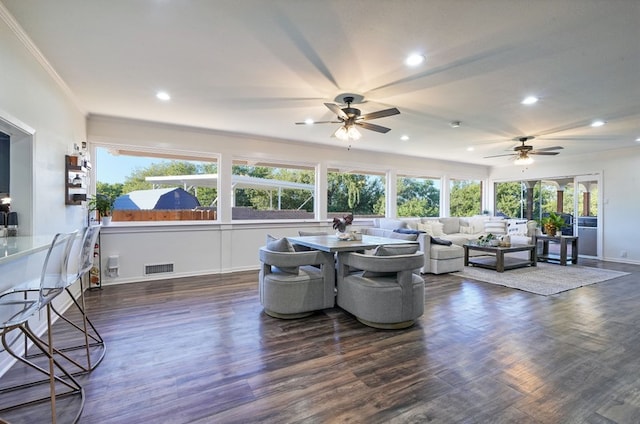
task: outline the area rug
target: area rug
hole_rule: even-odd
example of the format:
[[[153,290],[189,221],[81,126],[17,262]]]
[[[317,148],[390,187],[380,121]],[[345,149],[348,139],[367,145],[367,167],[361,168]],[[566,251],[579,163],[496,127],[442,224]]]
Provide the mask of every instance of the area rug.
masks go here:
[[[542,295],[551,295],[588,285],[617,278],[630,273],[575,265],[563,266],[554,264],[538,263],[536,267],[529,267],[510,270],[501,273],[491,270],[475,267],[466,266],[463,271],[450,274],[461,277],[504,286]]]

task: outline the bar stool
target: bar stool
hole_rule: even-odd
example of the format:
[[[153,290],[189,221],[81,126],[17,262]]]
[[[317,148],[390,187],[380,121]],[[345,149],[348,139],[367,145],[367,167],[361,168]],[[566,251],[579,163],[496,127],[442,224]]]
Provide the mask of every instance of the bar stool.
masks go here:
[[[67,323],[75,330],[81,332],[84,340],[81,344],[65,347],[54,347],[54,351],[62,356],[80,369],[75,375],[92,371],[103,359],[106,352],[106,346],[103,339],[94,325],[89,319],[86,313],[85,304],[83,277],[92,269],[94,262],[94,247],[100,231],[101,224],[87,226],[79,243],[75,243],[71,250],[68,267],[65,277],[65,290],[80,313],[82,318],[81,324],[72,321],[61,313],[52,305],[51,310],[61,319]],[[64,353],[84,348],[86,356],[86,365],[80,363]],[[80,293],[77,300],[70,288],[78,279],[80,283]],[[92,363],[91,348],[99,347],[99,356]]]
[[[49,382],[49,396],[22,402],[0,409],[0,413],[6,411],[50,400],[51,405],[52,423],[56,424],[56,397],[80,395],[80,406],[73,422],[77,422],[84,406],[84,390],[75,378],[59,363],[54,354],[52,331],[48,332],[46,344],[29,327],[28,320],[39,312],[42,308],[46,308],[47,314],[47,321],[51,323],[51,301],[63,291],[66,283],[65,278],[70,249],[79,232],[75,231],[71,233],[61,234],[54,236],[44,261],[37,292],[32,290],[33,285],[30,281],[22,285],[27,288],[22,290],[15,289],[4,292],[0,296],[0,329],[2,344],[6,352],[19,362],[47,376],[47,380],[24,383],[0,389],[0,394],[28,388],[47,381]],[[14,330],[18,330],[49,360],[47,369],[16,353],[7,339],[7,335]],[[59,393],[56,385],[62,386]]]

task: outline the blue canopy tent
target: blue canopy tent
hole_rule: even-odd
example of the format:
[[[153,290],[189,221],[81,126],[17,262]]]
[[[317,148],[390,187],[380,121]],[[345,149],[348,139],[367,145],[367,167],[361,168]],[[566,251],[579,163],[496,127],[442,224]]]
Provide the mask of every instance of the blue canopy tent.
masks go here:
[[[143,190],[132,191],[115,199],[114,206],[114,210],[175,210],[194,209],[200,205],[197,198],[183,189],[175,188],[170,188]]]

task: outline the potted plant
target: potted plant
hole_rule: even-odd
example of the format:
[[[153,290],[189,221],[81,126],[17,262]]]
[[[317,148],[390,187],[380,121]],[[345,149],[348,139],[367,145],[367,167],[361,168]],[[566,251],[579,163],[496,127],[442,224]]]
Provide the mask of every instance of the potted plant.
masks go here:
[[[110,196],[103,194],[96,194],[95,196],[90,198],[88,202],[88,212],[97,211],[97,220],[104,225],[108,225],[111,220],[111,214],[113,209],[114,199]]]
[[[541,223],[546,235],[551,236],[558,236],[558,232],[565,226],[565,221],[563,217],[553,212],[552,212],[546,217],[542,218]]]
[[[350,236],[346,232],[348,226],[352,224],[353,220],[353,214],[343,216],[343,218],[333,217],[333,229],[338,231],[338,237],[346,239]]]
[[[499,242],[496,236],[491,233],[487,233],[489,234],[479,236],[478,239],[478,245],[487,246],[493,246],[498,244]]]

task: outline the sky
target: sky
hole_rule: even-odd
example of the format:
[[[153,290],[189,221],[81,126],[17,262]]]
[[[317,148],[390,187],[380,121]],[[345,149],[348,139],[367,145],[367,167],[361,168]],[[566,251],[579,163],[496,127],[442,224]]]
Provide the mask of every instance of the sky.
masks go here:
[[[125,179],[137,168],[144,168],[153,163],[160,163],[166,161],[159,158],[151,158],[132,156],[113,155],[108,152],[108,149],[98,147],[96,150],[96,158],[92,161],[96,171],[96,181],[110,184],[119,183],[124,183]]]

